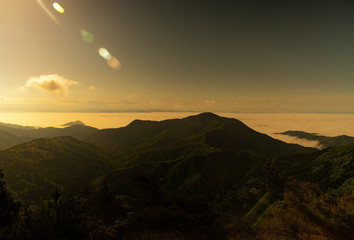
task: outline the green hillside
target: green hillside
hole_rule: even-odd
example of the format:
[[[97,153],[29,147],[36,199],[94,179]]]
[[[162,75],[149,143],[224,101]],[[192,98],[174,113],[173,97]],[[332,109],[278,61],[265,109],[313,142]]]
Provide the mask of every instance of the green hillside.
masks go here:
[[[310,179],[315,182],[317,182],[321,185],[327,188],[329,187],[337,189],[343,184],[354,177],[354,143],[350,144],[333,148],[318,157],[313,161],[312,166],[312,170],[310,175]]]
[[[137,174],[146,174],[149,176],[159,176],[159,181],[161,181],[161,188],[167,191],[181,190],[185,192],[196,194],[209,194],[218,192],[232,186],[245,184],[248,180],[256,178],[259,169],[265,157],[251,153],[229,150],[205,149],[198,152],[191,153],[184,155],[180,155],[176,158],[167,158],[163,162],[161,158],[159,161],[153,160],[151,155],[160,155],[164,153],[156,152],[145,155],[149,160],[144,161],[125,167],[118,168],[112,171],[108,174],[94,181],[96,188],[103,182],[111,184],[118,194],[134,194],[134,179],[131,177]],[[173,156],[173,152],[163,151],[168,156]]]
[[[13,194],[14,198],[5,190],[6,196],[0,199],[0,206],[12,206],[10,223],[5,222],[0,230],[0,239],[120,239],[124,240],[143,239],[218,239],[265,240],[294,239],[327,240],[338,239],[349,240],[353,237],[354,215],[354,143],[320,150],[284,143],[252,130],[236,119],[224,118],[208,112],[182,119],[166,120],[161,122],[136,120],[124,128],[94,131],[84,142],[71,137],[41,138],[15,146],[0,152],[0,167],[4,170],[6,185],[2,180],[2,175],[0,170],[0,186],[6,186]],[[74,126],[68,129],[72,133],[86,135],[86,129]],[[54,134],[57,129],[45,129],[46,134]],[[23,204],[19,211],[17,201]]]
[[[354,144],[352,143],[346,145],[330,148],[320,151],[308,154],[301,154],[289,156],[285,156],[277,158],[276,162],[279,173],[280,173],[287,177],[292,176],[300,180],[304,180],[316,183],[325,189],[330,188],[339,189],[345,183],[346,188],[350,188],[350,184],[354,175]]]
[[[15,146],[0,153],[0,165],[5,173],[5,179],[10,189],[14,191],[18,195],[19,199],[28,200],[36,200],[49,198],[55,188],[67,193],[80,193],[90,180],[103,174],[107,171],[108,167],[106,159],[107,154],[104,149],[91,144],[82,142],[71,137],[60,137],[48,139],[38,139],[22,144]]]

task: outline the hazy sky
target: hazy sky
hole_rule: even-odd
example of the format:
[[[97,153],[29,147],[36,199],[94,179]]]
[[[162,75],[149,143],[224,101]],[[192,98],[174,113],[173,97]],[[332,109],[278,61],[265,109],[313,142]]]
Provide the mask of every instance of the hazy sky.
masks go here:
[[[138,111],[161,110],[185,111],[294,112],[354,112],[354,1],[337,0],[325,1],[306,0],[282,1],[261,0],[255,1],[130,0],[68,0],[56,1],[64,8],[64,13],[59,13],[52,6],[55,1],[45,0],[0,0],[0,82],[0,111],[72,111],[76,112],[109,111]],[[98,52],[101,47],[110,52],[100,52],[110,62],[111,67]],[[92,42],[89,31],[94,38]]]

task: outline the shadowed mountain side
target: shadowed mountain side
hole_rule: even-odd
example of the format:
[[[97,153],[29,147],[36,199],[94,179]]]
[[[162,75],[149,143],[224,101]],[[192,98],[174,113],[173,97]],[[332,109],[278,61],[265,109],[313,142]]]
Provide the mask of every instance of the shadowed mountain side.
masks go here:
[[[9,124],[4,124],[6,125],[0,125],[0,130],[4,131],[13,135],[20,137],[31,137],[32,133],[36,131],[36,128],[22,128],[14,127]]]
[[[23,126],[15,124],[5,123],[0,122],[0,129],[11,127],[10,128],[20,129],[27,130],[32,130],[36,129],[35,127],[31,126]]]
[[[116,129],[106,129],[100,130],[85,139],[90,142],[102,145],[113,149],[119,153],[129,152],[133,150],[140,151],[146,149],[177,146],[195,143],[202,143],[212,147],[233,150],[250,151],[271,156],[275,156],[314,151],[316,149],[307,148],[294,144],[288,144],[255,131],[248,127],[239,120],[230,118],[220,117],[212,113],[203,113],[198,115],[180,119],[167,120],[158,122],[156,121],[148,121],[136,120],[129,124],[128,126]]]
[[[318,141],[320,145],[319,147],[323,148],[334,147],[352,143],[354,142],[354,137],[351,137],[346,135],[342,135],[334,137],[331,137],[319,135],[315,133],[309,133],[301,131],[285,131],[287,132],[279,133],[280,134],[281,134],[295,137],[312,141]]]
[[[70,136],[75,138],[82,139],[96,132],[98,129],[93,127],[81,125],[73,125],[73,126],[62,128],[55,128],[51,127],[47,128],[41,128],[37,129],[34,133],[34,135],[37,135],[37,139],[39,137],[44,138],[49,137]]]
[[[319,183],[326,188],[328,187],[337,189],[347,182],[348,180],[354,183],[352,180],[354,179],[354,143],[353,143],[342,146],[339,146],[331,149],[326,152],[315,159],[312,164],[311,180]],[[350,192],[354,191],[354,185],[352,185]]]
[[[153,180],[163,191],[173,191],[177,190],[192,194],[204,194],[208,195],[228,189],[236,185],[241,185],[246,183],[247,181],[256,177],[259,169],[265,157],[251,153],[226,150],[205,149],[199,152],[191,153],[172,160],[162,161],[158,162],[154,161],[145,161],[138,164],[116,169],[112,171],[108,174],[92,181],[93,186],[98,189],[107,183],[117,194],[124,194],[136,196],[140,194],[137,187],[141,180]]]
[[[106,173],[107,167],[107,152],[101,147],[75,139],[71,137],[60,137],[50,139],[37,139],[11,148],[4,151],[0,152],[0,165],[5,173],[5,179],[10,189],[16,192],[20,199],[25,200],[33,200],[48,199],[56,187],[66,193],[80,193],[89,181]]]
[[[0,150],[6,149],[8,148],[24,142],[32,140],[33,139],[29,137],[19,136],[14,135],[6,131],[0,130]]]
[[[223,209],[224,217],[230,209],[238,209],[240,216],[245,220],[249,221],[255,226],[276,206],[282,206],[283,196],[287,195],[294,177],[300,182],[306,181],[318,184],[320,191],[332,191],[331,202],[338,196],[351,195],[354,190],[354,144],[314,152],[271,158],[252,153],[230,150],[217,149],[203,145],[189,145],[184,148],[163,148],[136,153],[132,160],[133,164],[115,169],[106,175],[95,179],[91,183],[97,194],[102,192],[102,189],[109,189],[113,195],[125,195],[139,199],[148,199],[161,200],[165,194],[177,195],[182,194],[203,196],[203,199],[210,199],[210,195],[215,200],[214,207]],[[303,201],[295,198],[297,203]],[[310,199],[316,195],[309,195]],[[323,216],[326,221],[329,217]],[[317,222],[316,218],[311,221]],[[329,209],[333,208],[329,204]],[[244,239],[254,239],[250,237]],[[328,226],[327,222],[324,226]]]
[[[349,144],[332,148],[328,148],[317,152],[306,154],[300,154],[289,156],[278,157],[275,162],[279,173],[286,177],[292,176],[302,181],[308,181],[317,183],[324,188],[329,188],[340,189],[346,192],[351,193],[354,189],[354,143]]]
[[[61,128],[56,128],[52,127],[35,129],[36,128],[24,127],[23,128],[17,127],[12,127],[12,125],[7,124],[0,126],[0,150],[2,150],[16,145],[22,143],[38,138],[47,138],[63,136],[71,136],[75,138],[82,139],[92,134],[98,130],[98,129],[92,127],[81,125],[74,125],[69,127]]]

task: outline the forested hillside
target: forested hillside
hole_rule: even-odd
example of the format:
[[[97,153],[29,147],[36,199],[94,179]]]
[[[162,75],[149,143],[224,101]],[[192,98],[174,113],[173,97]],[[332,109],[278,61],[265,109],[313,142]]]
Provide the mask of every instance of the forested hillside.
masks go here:
[[[0,153],[0,165],[5,173],[5,179],[10,189],[13,190],[18,198],[25,201],[35,201],[48,199],[56,188],[65,193],[73,193],[77,194],[81,192],[93,178],[100,176],[105,173],[108,169],[107,159],[108,153],[102,148],[89,143],[85,143],[71,137],[59,137],[48,139],[44,138],[35,140],[15,146]]]
[[[0,235],[2,239],[239,239],[305,239],[352,239],[354,232],[354,143],[322,150],[318,150],[285,143],[254,131],[236,119],[222,118],[210,112],[186,118],[157,122],[136,120],[124,128],[95,131],[83,141],[70,137],[42,138],[21,144],[0,152],[0,165],[4,173],[0,188],[0,207],[3,211]]]

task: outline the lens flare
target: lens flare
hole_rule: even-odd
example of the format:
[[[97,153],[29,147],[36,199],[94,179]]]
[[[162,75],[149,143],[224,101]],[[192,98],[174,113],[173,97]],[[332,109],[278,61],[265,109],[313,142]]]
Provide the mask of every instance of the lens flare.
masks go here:
[[[37,0],[37,1],[40,6],[47,14],[58,26],[62,26],[61,25],[58,19],[56,19],[56,18],[49,10],[45,5],[42,0]]]
[[[62,13],[64,13],[64,9],[59,3],[55,2],[53,4],[53,8],[60,13],[64,14]]]
[[[80,31],[83,41],[87,43],[92,43],[94,41],[94,37],[92,33],[89,32],[84,29],[81,29]]]
[[[121,68],[121,64],[117,58],[113,56],[108,60],[107,59],[107,64],[112,68],[116,70],[119,70]]]
[[[108,51],[108,50],[104,48],[100,48],[98,51],[99,55],[103,58],[108,61],[109,60],[110,60],[112,56]]]
[[[121,68],[121,64],[119,60],[115,57],[111,55],[111,53],[105,48],[102,47],[98,49],[98,51],[99,55],[106,60],[108,66],[109,66],[113,69],[118,70]],[[49,10],[43,2],[43,0],[37,0],[38,3],[41,7],[48,15],[57,25],[61,26],[60,22],[59,21],[52,12],[54,12]],[[84,29],[81,29],[80,32],[82,38],[84,42],[89,43],[93,43],[95,39],[93,34]],[[54,2],[52,5],[54,9],[58,12],[62,14],[66,11],[64,9],[58,2]]]

